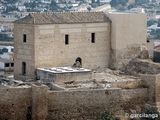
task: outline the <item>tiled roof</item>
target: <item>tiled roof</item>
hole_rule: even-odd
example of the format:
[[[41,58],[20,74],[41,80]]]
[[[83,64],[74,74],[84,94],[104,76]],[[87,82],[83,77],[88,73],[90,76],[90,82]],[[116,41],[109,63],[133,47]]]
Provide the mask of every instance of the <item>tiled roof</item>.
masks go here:
[[[21,19],[15,21],[15,23],[21,23],[38,24],[47,24],[52,23],[56,24],[73,23],[89,23],[102,22],[106,22],[110,21],[107,15],[103,12],[64,12],[60,13],[31,13],[27,16]]]

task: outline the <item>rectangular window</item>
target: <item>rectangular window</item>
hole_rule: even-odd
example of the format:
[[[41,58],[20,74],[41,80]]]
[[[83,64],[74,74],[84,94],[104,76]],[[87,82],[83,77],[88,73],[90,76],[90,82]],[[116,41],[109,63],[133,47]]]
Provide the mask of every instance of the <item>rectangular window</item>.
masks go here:
[[[5,67],[9,67],[9,63],[5,63]]]
[[[65,44],[69,44],[69,35],[65,35]]]
[[[11,67],[14,67],[14,63],[11,63]]]
[[[26,34],[23,34],[23,42],[26,42],[27,36],[26,38]]]
[[[91,33],[91,42],[94,43],[95,43],[95,33]]]

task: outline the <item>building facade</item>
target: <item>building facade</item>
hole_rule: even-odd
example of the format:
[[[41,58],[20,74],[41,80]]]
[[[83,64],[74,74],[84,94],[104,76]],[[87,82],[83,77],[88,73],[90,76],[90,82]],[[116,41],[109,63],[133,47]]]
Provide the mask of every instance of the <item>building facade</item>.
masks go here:
[[[146,29],[144,20],[146,19],[146,14],[120,14],[122,15],[108,13],[108,14],[101,12],[73,12],[67,13],[32,13],[25,17],[14,22],[14,45],[15,50],[14,55],[15,67],[14,71],[15,79],[24,79],[33,78],[36,76],[35,73],[36,68],[61,67],[72,66],[76,59],[80,57],[81,61],[82,67],[92,69],[106,67],[115,67],[118,62],[123,61],[119,56],[123,51],[127,52],[128,46],[145,44],[146,40],[145,38],[146,36],[145,32]],[[133,39],[135,41],[129,41]],[[139,26],[142,22],[143,24]]]

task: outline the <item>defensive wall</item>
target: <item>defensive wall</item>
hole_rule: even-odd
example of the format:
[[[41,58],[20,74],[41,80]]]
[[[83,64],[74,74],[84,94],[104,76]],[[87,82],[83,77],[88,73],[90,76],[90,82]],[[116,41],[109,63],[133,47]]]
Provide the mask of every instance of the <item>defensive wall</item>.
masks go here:
[[[60,91],[49,91],[47,86],[43,85],[38,86],[34,85],[33,85],[29,87],[21,87],[1,88],[0,91],[0,97],[1,95],[0,104],[0,119],[13,120],[28,120],[32,118],[34,120],[46,120],[44,119],[51,120],[66,120],[70,119],[81,120],[87,119],[88,120],[93,120],[97,118],[97,116],[106,111],[109,111],[115,113],[122,110],[127,111],[129,111],[129,109],[137,109],[137,105],[141,109],[148,100],[148,88],[128,89],[113,88],[107,89],[98,89],[82,90]]]

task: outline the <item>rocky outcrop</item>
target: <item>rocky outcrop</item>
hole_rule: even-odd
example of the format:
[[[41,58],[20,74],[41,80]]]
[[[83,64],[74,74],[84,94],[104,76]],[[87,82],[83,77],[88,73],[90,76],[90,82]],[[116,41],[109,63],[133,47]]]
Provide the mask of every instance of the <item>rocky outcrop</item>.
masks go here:
[[[144,59],[134,58],[136,59],[132,59],[125,68],[124,72],[128,74],[136,75],[139,74],[156,74],[160,73],[160,65],[159,63],[155,63],[148,59]]]

